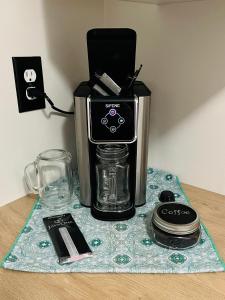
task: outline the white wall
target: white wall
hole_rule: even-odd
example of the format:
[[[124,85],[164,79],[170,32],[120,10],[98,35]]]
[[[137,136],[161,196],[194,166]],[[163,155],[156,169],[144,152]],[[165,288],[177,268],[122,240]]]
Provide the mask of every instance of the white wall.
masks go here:
[[[151,133],[149,164],[175,173],[184,182],[220,193],[225,194],[225,48],[225,0],[219,0],[195,2],[158,6],[142,3],[127,2],[110,0],[105,0],[105,26],[116,27],[130,27],[135,29],[138,35],[137,56],[137,64],[144,63],[143,71],[140,76],[152,89]]]
[[[74,128],[73,117],[66,118],[50,112],[50,109],[18,114],[17,102],[11,56],[42,56],[45,90],[54,101],[56,105],[66,110],[72,109],[73,99],[73,90],[79,81],[87,79],[88,71],[85,36],[88,29],[101,26],[103,18],[103,0],[64,0],[0,0],[0,35],[1,39],[0,56],[0,89],[1,93],[0,100],[1,104],[0,131],[1,144],[0,149],[1,164],[0,187],[0,206],[21,196],[26,193],[23,181],[23,170],[25,165],[34,159],[39,152],[49,148],[65,148],[74,153]]]
[[[154,80],[155,84],[152,111],[152,141],[150,153],[153,165],[170,170],[178,174],[182,181],[225,195],[225,30],[225,1],[221,0],[208,1],[194,2],[164,6],[159,9],[160,37],[156,59],[157,66]]]

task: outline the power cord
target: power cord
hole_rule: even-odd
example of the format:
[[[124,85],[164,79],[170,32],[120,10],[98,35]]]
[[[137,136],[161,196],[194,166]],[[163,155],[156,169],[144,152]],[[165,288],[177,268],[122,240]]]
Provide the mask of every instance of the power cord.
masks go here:
[[[50,99],[46,93],[44,93],[45,100],[49,103],[52,109],[58,112],[65,114],[74,114],[74,111],[65,111],[60,109],[56,107],[55,106],[51,99]]]
[[[74,114],[74,111],[65,111],[60,109],[56,107],[55,106],[53,102],[48,96],[46,93],[44,93],[40,92],[37,88],[29,88],[31,89],[27,89],[27,92],[28,96],[32,98],[33,99],[37,98],[41,96],[43,96],[45,100],[49,103],[52,109],[58,112],[65,114],[70,114],[70,115]]]

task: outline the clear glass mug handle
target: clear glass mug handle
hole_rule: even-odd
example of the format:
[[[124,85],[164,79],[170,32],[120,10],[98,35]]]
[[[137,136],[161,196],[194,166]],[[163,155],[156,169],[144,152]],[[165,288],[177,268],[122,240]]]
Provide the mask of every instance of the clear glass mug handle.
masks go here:
[[[30,163],[25,167],[24,171],[24,175],[25,181],[30,192],[37,194],[39,193],[38,186],[37,187],[38,177],[38,173],[37,162],[35,161],[31,163]]]

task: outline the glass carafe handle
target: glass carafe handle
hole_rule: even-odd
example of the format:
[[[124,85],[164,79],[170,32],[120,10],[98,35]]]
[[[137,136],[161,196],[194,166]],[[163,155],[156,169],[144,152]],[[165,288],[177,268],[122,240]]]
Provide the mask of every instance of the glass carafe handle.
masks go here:
[[[30,163],[25,167],[24,171],[24,175],[25,181],[30,192],[37,194],[39,193],[37,185],[38,179],[38,173],[37,162],[35,161],[31,163]],[[34,180],[36,181],[34,184]],[[32,177],[31,175],[32,173]]]

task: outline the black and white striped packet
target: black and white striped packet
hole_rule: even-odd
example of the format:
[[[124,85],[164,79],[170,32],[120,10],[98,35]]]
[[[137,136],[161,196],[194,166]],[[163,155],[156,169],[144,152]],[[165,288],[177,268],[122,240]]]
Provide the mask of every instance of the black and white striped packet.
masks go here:
[[[68,214],[57,215],[43,218],[43,221],[51,239],[55,249],[57,255],[59,259],[60,264],[70,263],[76,261],[92,256],[92,252],[87,243],[82,233],[73,218],[71,214],[67,213]]]

